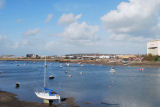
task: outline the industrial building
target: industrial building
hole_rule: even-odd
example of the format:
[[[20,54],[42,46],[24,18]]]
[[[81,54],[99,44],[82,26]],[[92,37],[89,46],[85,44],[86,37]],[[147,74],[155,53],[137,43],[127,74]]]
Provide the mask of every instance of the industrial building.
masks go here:
[[[149,41],[147,44],[147,55],[152,54],[150,55],[156,56],[156,55],[160,56],[160,40],[151,40],[153,41]]]

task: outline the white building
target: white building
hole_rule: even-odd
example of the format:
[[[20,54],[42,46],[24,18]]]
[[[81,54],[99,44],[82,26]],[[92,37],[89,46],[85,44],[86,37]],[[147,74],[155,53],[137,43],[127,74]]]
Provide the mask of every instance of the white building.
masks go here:
[[[147,55],[151,54],[152,55],[156,55],[160,56],[160,40],[151,40],[153,41],[149,41],[147,44]]]
[[[98,57],[101,59],[109,59],[111,57],[108,55],[102,55]]]

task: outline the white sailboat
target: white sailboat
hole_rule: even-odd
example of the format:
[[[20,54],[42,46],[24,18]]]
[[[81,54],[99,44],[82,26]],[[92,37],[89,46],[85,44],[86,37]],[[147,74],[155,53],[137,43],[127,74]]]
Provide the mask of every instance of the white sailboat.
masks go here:
[[[116,72],[114,68],[112,67],[110,70],[111,73],[115,73]]]
[[[63,67],[61,63],[59,66],[61,69]]]
[[[66,66],[70,66],[70,64],[68,63],[66,63]]]
[[[60,95],[56,93],[53,89],[46,88],[46,70],[47,66],[46,61],[46,56],[45,58],[44,72],[44,86],[42,90],[39,90],[35,91],[36,96],[41,99],[42,99],[46,102],[47,100],[47,103],[53,102],[53,100],[59,100],[60,103]]]

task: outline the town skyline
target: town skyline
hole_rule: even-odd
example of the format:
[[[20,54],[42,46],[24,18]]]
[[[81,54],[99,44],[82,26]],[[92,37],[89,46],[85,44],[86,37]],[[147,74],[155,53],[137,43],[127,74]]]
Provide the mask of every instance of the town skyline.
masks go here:
[[[159,39],[160,29],[159,13],[160,11],[160,0],[115,0],[109,1],[103,0],[99,1],[95,0],[83,0],[79,1],[71,0],[32,0],[0,0],[0,48],[1,50],[0,55],[12,54],[18,56],[22,56],[28,53],[35,53],[39,55],[61,55],[81,53],[92,53],[115,54],[146,54],[146,45],[148,41],[152,40]]]

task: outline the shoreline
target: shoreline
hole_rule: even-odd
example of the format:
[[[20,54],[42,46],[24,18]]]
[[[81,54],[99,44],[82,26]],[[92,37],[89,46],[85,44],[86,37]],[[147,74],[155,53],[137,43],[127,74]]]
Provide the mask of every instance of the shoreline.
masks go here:
[[[141,62],[137,61],[129,61],[129,62],[125,64],[121,62],[115,62],[117,61],[113,62],[108,62],[108,61],[104,59],[100,60],[90,60],[74,59],[47,59],[48,62],[53,62],[68,63],[74,63],[89,64],[101,65],[112,66],[129,66],[144,67],[160,67],[160,62],[144,61]],[[45,60],[43,59],[26,59],[10,58],[0,58],[0,61],[29,61],[40,62]]]
[[[51,105],[42,103],[34,102],[26,101],[22,101],[19,99],[15,97],[18,95],[9,92],[3,91],[0,90],[0,107],[62,107],[60,106],[64,104],[68,106],[66,107],[81,107],[75,103],[74,98],[66,98],[66,100],[64,100],[64,103],[58,104],[53,104]]]
[[[111,63],[97,62],[86,62],[86,64],[92,64],[99,65],[112,66],[127,66],[140,67],[146,67],[150,68],[151,67],[155,67],[160,68],[160,62],[131,62],[126,64],[120,63]]]
[[[15,97],[18,96],[14,94],[9,92],[1,91],[0,92],[0,107],[48,107],[48,104],[40,104],[36,102],[21,101],[17,98]],[[53,105],[50,107],[61,107],[58,105]]]

